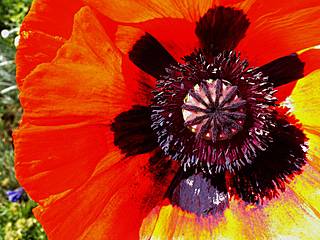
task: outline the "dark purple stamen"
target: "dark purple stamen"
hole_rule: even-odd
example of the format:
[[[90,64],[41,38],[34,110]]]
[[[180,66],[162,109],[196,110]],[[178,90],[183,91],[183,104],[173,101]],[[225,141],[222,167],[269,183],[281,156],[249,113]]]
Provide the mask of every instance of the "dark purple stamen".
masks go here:
[[[184,168],[199,168],[203,171],[210,174],[228,170],[232,172],[241,168],[252,161],[259,151],[263,151],[272,140],[269,133],[272,131],[274,118],[274,107],[276,99],[273,95],[274,91],[266,76],[261,73],[247,67],[249,62],[240,59],[239,55],[232,51],[226,51],[216,56],[205,50],[195,52],[184,58],[185,63],[173,65],[166,69],[167,73],[158,79],[151,116],[153,129],[158,137],[158,143],[165,153],[181,163]]]

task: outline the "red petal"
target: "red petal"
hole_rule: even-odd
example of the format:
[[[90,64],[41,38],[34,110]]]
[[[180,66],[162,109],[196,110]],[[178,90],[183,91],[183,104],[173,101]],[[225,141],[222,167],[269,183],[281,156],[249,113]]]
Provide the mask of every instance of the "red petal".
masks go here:
[[[132,47],[145,33],[144,31],[138,28],[127,26],[120,25],[117,30],[116,35],[115,43],[122,53],[127,54],[128,54]]]
[[[90,6],[95,8],[102,13],[115,21],[124,22],[141,22],[156,18],[170,17],[173,18],[184,18],[190,21],[197,21],[213,4],[212,0],[195,1],[191,0],[182,1],[164,0],[141,1],[135,0],[124,0],[120,1],[112,0],[86,0],[85,2]]]
[[[285,100],[292,92],[292,91],[294,88],[297,82],[298,81],[294,81],[289,83],[276,88],[277,92],[275,93],[275,97],[277,97],[279,103]]]
[[[147,32],[154,34],[155,37],[176,59],[180,59],[187,54],[191,53],[198,45],[198,41],[195,36],[194,31],[194,24],[189,23],[184,20],[174,19],[159,20],[154,20],[138,25],[140,28],[128,26],[119,26],[116,35],[116,40],[115,42],[117,46],[124,54],[122,66],[125,80],[128,84],[131,82],[136,82],[140,83],[141,94],[136,97],[144,101],[145,98],[148,102],[152,97],[151,92],[155,85],[155,79],[141,70],[130,61],[127,54],[132,48],[135,43]],[[168,31],[163,31],[168,22],[176,26],[173,29]],[[185,36],[190,36],[187,38],[183,37]],[[180,29],[178,31],[174,29]]]
[[[139,89],[134,96],[132,96],[133,101],[137,104],[144,105],[148,105],[151,103],[151,99],[153,98],[152,90],[155,89],[156,81],[156,79],[150,75],[141,70],[141,69],[132,63],[132,62],[127,55],[123,57],[122,68],[124,80],[125,80],[129,89],[133,89],[137,88]]]
[[[306,75],[310,73],[315,70],[320,68],[320,45],[316,46],[305,49],[298,51],[299,59],[300,57],[301,61],[305,63],[304,74]]]
[[[123,57],[122,67],[123,75],[125,80],[128,84],[133,83],[138,83],[140,90],[141,94],[136,95],[136,100],[138,103],[139,99],[142,103],[150,103],[152,96],[151,92],[155,85],[155,79],[150,75],[144,72],[139,68],[129,59],[128,54],[130,50],[131,50],[133,46],[145,33],[144,31],[138,28],[127,26],[119,26],[116,33],[116,38],[115,43],[120,50],[124,54]]]
[[[199,39],[197,37],[195,33],[195,22],[190,22],[184,19],[179,19],[165,18],[163,19],[159,19],[151,20],[137,25],[140,27],[140,28],[149,33],[159,41],[164,47],[175,59],[179,61],[183,57],[193,52],[195,49],[200,47]]]
[[[25,80],[24,85],[22,86],[20,98],[24,111],[23,120],[31,122],[36,125],[52,125],[66,123],[71,123],[81,121],[102,122],[106,122],[111,120],[120,113],[129,109],[131,105],[141,103],[141,100],[136,98],[139,91],[139,87],[137,83],[133,81],[126,83],[123,80],[121,73],[121,56],[116,50],[102,27],[89,9],[84,7],[75,17],[74,29],[70,40],[64,44],[58,52],[57,56],[52,63],[39,65]]]
[[[243,9],[254,24],[257,19],[265,17],[269,15],[275,15],[279,17],[283,16],[289,13],[292,13],[298,10],[311,7],[315,7],[319,5],[319,1],[317,0],[292,1],[289,3],[286,1],[268,0],[270,1],[260,0],[239,0],[234,2],[234,7]]]
[[[21,125],[14,135],[16,154],[15,166],[18,180],[32,198],[39,202],[40,206],[34,212],[48,233],[49,238],[53,239],[105,237],[131,239],[138,235],[140,224],[143,218],[163,196],[173,176],[173,173],[163,177],[160,182],[155,174],[151,174],[148,164],[149,154],[123,160],[123,156],[113,144],[113,137],[108,125],[117,114],[130,108],[131,104],[142,99],[137,99],[138,85],[132,81],[125,83],[121,75],[121,58],[101,26],[89,8],[83,8],[76,15],[71,39],[64,44],[53,61],[39,66],[26,78],[22,87],[21,100],[24,110],[24,117]]]
[[[69,190],[72,190],[80,186],[90,177],[98,162],[105,156],[108,151],[112,151],[111,147],[113,138],[107,126],[99,125],[95,126],[91,125],[78,124],[55,127],[39,127],[25,126],[21,127],[14,133],[15,155],[15,167],[17,179],[30,195],[32,199],[39,201],[49,197],[51,195],[59,194]]]
[[[126,159],[119,162],[111,168],[105,168],[95,173],[93,177],[89,180],[77,190],[66,196],[51,203],[47,206],[45,205],[38,207],[35,211],[36,216],[43,225],[50,239],[65,239],[71,237],[77,239],[103,239],[107,237],[110,239],[138,239],[140,226],[143,219],[147,214],[161,199],[172,177],[163,179],[161,182],[156,182],[147,167],[150,154],[146,154]],[[72,211],[65,211],[68,209],[72,209]]]
[[[17,81],[18,85],[21,85],[22,79],[32,71],[38,64],[51,61],[54,57],[57,50],[70,35],[71,33],[74,15],[83,4],[79,1],[68,1],[58,0],[54,1],[44,0],[38,0],[33,2],[32,6],[21,27],[21,36],[19,46],[17,50],[16,60],[17,62]]]
[[[279,11],[282,13],[274,12],[265,12],[263,16],[260,16],[257,20],[251,19],[252,23],[248,30],[245,39],[241,41],[237,49],[247,58],[249,58],[250,63],[254,65],[259,66],[276,58],[290,54],[305,48],[319,44],[320,33],[319,29],[320,21],[319,14],[320,16],[320,7],[315,7],[305,8],[304,4],[299,5],[300,9],[296,11]],[[255,9],[254,4],[251,9]]]

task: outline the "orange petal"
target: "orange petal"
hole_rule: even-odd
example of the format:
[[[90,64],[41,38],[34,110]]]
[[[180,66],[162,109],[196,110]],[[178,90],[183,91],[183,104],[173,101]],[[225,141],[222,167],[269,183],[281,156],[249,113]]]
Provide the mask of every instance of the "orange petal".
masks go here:
[[[154,0],[150,1],[130,0],[124,0],[120,1],[112,0],[84,0],[88,5],[93,7],[105,15],[116,21],[123,22],[141,22],[156,18],[170,17],[173,18],[184,18],[190,21],[196,21],[214,4],[212,0],[203,0],[199,1],[187,0],[182,1],[166,0]]]
[[[117,30],[116,35],[115,43],[122,53],[127,54],[128,54],[132,47],[145,33],[144,31],[140,29],[135,27],[119,25]]]
[[[185,19],[188,21],[195,22],[211,8],[218,5],[225,6],[233,6],[241,0],[202,0],[198,1],[188,0],[181,1],[169,0],[160,1],[160,0],[143,1],[139,0],[125,0],[121,1],[111,0],[84,0],[85,3],[94,8],[106,16],[115,21],[130,23],[136,23],[158,18],[176,18]]]
[[[87,229],[86,234],[84,239],[89,239],[93,236],[98,239],[103,239],[106,235],[111,239],[138,239],[140,226],[143,220],[152,209],[161,201],[169,186],[177,169],[177,165],[172,166],[171,173],[158,179],[148,169],[148,163],[144,162],[143,170],[139,170],[140,172],[135,173],[132,180],[113,195],[112,198],[105,207],[100,215],[91,226]]]
[[[128,87],[128,89],[134,89],[138,87],[139,91],[138,90],[134,96],[132,96],[133,101],[137,104],[143,105],[150,104],[153,97],[152,90],[156,89],[155,88],[156,83],[155,78],[148,74],[143,71],[138,67],[130,60],[128,56],[124,56],[123,58],[122,67],[123,76],[126,83]]]
[[[148,160],[151,154],[146,154],[122,160],[110,168],[97,172],[88,181],[75,191],[66,196],[51,202],[47,205],[45,202],[35,210],[35,215],[43,225],[50,239],[66,239],[71,237],[75,239],[107,239],[138,239],[139,227],[144,217],[161,199],[172,177],[165,177],[158,182],[148,169]],[[107,157],[101,161],[108,161]]]
[[[70,35],[72,30],[73,19],[74,15],[83,4],[79,1],[69,1],[57,0],[55,1],[43,0],[34,1],[30,10],[23,22],[21,28],[21,36],[19,45],[17,51],[16,59],[17,63],[17,81],[18,85],[21,85],[22,79],[32,71],[38,64],[51,61],[54,57],[57,50]]]
[[[289,3],[285,1],[269,0],[270,1],[260,0],[239,0],[232,4],[237,8],[243,9],[250,19],[254,23],[257,19],[265,17],[271,14],[275,14],[280,17],[298,10],[305,8],[314,7],[319,5],[318,0],[293,1]]]
[[[161,19],[157,20],[153,20],[137,25],[140,27],[124,26],[119,26],[116,33],[115,43],[122,53],[125,54],[122,65],[125,81],[130,82],[130,81],[143,83],[141,86],[141,90],[145,89],[145,96],[147,96],[151,91],[155,86],[155,79],[150,75],[144,72],[130,61],[127,55],[137,41],[148,32],[156,38],[166,50],[177,59],[180,59],[187,54],[190,54],[198,45],[198,41],[194,33],[194,24],[188,23],[184,20],[176,19]],[[167,31],[163,30],[168,24],[176,26]],[[153,97],[149,94],[148,101]],[[142,100],[143,96],[138,97]],[[188,35],[188,38],[183,37]],[[186,28],[182,26],[189,26]],[[187,34],[182,34],[183,32]],[[175,29],[179,28],[179,30]],[[148,86],[148,88],[144,87]]]
[[[254,65],[259,66],[276,58],[290,54],[302,49],[319,44],[320,33],[319,29],[320,21],[319,17],[320,13],[320,8],[318,5],[317,7],[305,8],[285,14],[277,14],[277,12],[267,14],[254,21],[249,28],[245,38],[240,43],[237,48],[245,57],[249,58],[250,63]]]
[[[147,156],[142,157],[137,157],[134,159],[127,159],[97,174],[75,191],[65,197],[56,200],[48,204],[44,204],[35,209],[35,214],[38,219],[43,225],[49,238],[52,239],[65,239],[71,236],[75,239],[80,239],[85,235],[85,231],[94,223],[110,200],[112,200],[113,195],[117,193],[122,187],[134,180],[137,173],[147,161]],[[102,159],[102,161],[108,161],[107,157],[106,159]],[[129,191],[127,194],[131,194]]]
[[[146,33],[139,28],[128,26],[123,26],[119,25],[115,37],[115,44],[120,50],[123,54],[122,71],[124,79],[128,84],[133,83],[138,83],[140,90],[140,94],[137,94],[135,101],[138,103],[140,99],[141,104],[146,103],[151,103],[152,95],[151,91],[155,88],[155,80],[152,76],[148,74],[143,71],[132,62],[129,58],[128,54],[131,49],[136,42]],[[133,89],[130,86],[129,89]]]
[[[113,137],[107,126],[102,125],[92,126],[94,125],[75,124],[55,127],[49,127],[23,126],[14,132],[15,156],[15,164],[16,176],[20,183],[27,191],[34,200],[39,201],[49,197],[51,195],[55,195],[80,186],[88,179],[96,167],[97,163],[106,155],[107,151],[111,151],[112,141]]]
[[[139,91],[139,87],[136,82],[132,81],[124,83],[121,73],[121,56],[114,47],[106,33],[89,8],[85,7],[75,16],[74,28],[71,39],[64,44],[58,52],[57,57],[50,63],[39,65],[25,80],[21,90],[20,100],[24,109],[23,121],[31,122],[36,125],[52,125],[64,123],[72,123],[80,121],[103,122],[108,122],[121,112],[129,109],[131,105],[136,103],[134,99]]]

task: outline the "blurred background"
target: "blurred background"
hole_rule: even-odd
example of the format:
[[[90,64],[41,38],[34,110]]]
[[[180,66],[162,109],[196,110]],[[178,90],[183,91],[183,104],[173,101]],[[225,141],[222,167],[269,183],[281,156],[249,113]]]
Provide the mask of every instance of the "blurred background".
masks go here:
[[[0,0],[0,190],[0,240],[20,240],[47,239],[43,230],[40,225],[33,216],[32,209],[37,205],[26,194],[20,186],[15,178],[14,167],[14,159],[12,139],[12,132],[17,126],[22,113],[18,98],[18,92],[15,81],[15,57],[16,47],[19,42],[19,27],[23,19],[30,7],[32,0]]]

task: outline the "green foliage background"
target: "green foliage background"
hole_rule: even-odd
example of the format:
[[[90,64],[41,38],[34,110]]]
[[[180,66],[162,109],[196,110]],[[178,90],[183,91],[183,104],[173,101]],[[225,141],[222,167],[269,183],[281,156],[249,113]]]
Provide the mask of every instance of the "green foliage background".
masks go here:
[[[46,239],[44,232],[40,225],[33,216],[31,209],[37,205],[31,200],[15,203],[9,202],[5,192],[20,187],[15,177],[13,165],[14,160],[12,138],[12,130],[17,127],[22,112],[18,98],[18,92],[15,81],[15,66],[14,61],[16,49],[15,44],[19,31],[19,27],[31,4],[31,0],[0,0],[0,32],[8,30],[10,32],[9,36],[4,38],[0,34],[0,240],[37,240]]]

